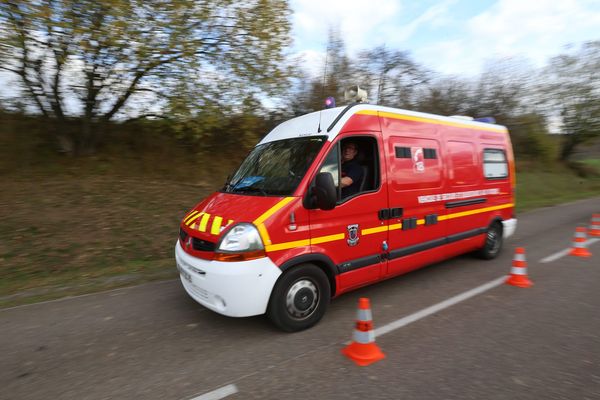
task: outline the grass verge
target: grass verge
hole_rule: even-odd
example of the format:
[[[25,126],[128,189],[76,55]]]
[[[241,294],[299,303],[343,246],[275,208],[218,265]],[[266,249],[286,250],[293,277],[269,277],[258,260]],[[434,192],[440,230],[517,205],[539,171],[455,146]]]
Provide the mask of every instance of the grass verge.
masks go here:
[[[524,170],[517,173],[517,189],[516,193],[517,201],[517,211],[522,212],[542,207],[546,207],[568,202],[589,197],[600,196],[600,178],[592,176],[585,178],[578,176],[571,170],[565,167],[555,166],[551,171],[533,170],[528,171]]]
[[[0,307],[4,307],[101,290],[148,281],[176,277],[173,258],[173,250],[177,235],[179,222],[185,212],[211,191],[200,183],[192,183],[145,175],[132,177],[77,174],[54,174],[50,176],[6,177],[0,179],[0,206],[3,211],[0,218]]]

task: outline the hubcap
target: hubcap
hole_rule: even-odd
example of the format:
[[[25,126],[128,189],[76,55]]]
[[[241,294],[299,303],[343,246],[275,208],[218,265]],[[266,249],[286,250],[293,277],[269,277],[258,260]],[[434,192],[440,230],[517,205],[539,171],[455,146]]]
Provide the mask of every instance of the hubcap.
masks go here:
[[[319,294],[316,285],[311,281],[307,279],[303,279],[294,283],[287,292],[286,299],[286,307],[288,312],[293,318],[300,319],[304,319],[311,315],[317,307],[319,300]]]

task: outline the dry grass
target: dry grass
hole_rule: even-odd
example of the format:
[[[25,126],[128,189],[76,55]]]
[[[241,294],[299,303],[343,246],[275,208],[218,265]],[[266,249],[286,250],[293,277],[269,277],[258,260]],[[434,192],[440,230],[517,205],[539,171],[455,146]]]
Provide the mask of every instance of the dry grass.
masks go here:
[[[90,286],[107,288],[129,283],[175,276],[173,264],[173,248],[177,235],[179,221],[186,211],[211,191],[207,186],[178,181],[152,179],[146,176],[134,178],[98,176],[84,177],[63,175],[58,177],[22,178],[1,178],[0,207],[3,211],[0,220],[0,301],[6,305],[22,301],[23,296],[13,296],[35,288],[31,293],[36,294],[55,291],[71,293],[81,286],[85,292]],[[129,279],[109,279],[124,275]]]

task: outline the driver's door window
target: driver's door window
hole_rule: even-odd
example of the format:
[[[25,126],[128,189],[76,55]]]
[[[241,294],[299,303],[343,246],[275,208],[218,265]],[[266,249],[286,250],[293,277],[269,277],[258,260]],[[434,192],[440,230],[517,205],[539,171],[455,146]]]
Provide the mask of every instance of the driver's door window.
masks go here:
[[[339,187],[339,163],[340,159],[339,154],[339,145],[336,144],[334,148],[330,151],[323,163],[319,171],[320,172],[327,172],[332,174],[334,183],[336,187]],[[339,200],[339,194],[338,197]]]

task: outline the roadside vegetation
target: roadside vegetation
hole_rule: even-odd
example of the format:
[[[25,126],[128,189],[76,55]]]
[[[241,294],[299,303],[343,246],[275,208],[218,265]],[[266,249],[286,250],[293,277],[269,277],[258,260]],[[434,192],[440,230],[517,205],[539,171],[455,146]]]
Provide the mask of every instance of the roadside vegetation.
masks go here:
[[[280,121],[323,108],[324,97],[333,95],[341,106],[344,89],[356,84],[368,90],[370,103],[438,114],[490,117],[509,128],[517,160],[517,202],[518,212],[600,194],[600,41],[581,43],[552,58],[543,68],[533,68],[517,60],[499,60],[488,65],[478,77],[442,76],[432,71],[436,66],[421,66],[406,52],[381,46],[348,55],[341,34],[331,29],[322,65],[310,65],[326,75],[315,76],[306,69],[306,63],[289,55],[291,39],[290,7],[287,1],[244,0],[235,2],[179,0],[156,2],[69,0],[48,2],[26,1],[0,3],[0,48],[0,71],[11,79],[8,93],[0,102],[0,307],[8,306],[176,276],[172,255],[180,218],[197,201],[219,187],[252,146]]]
[[[552,169],[542,169],[538,167],[533,169],[517,169],[517,211],[522,212],[542,207],[547,207],[580,199],[600,196],[600,166],[596,169],[588,169],[588,174],[584,176],[579,175],[569,168],[564,166],[559,165]]]

